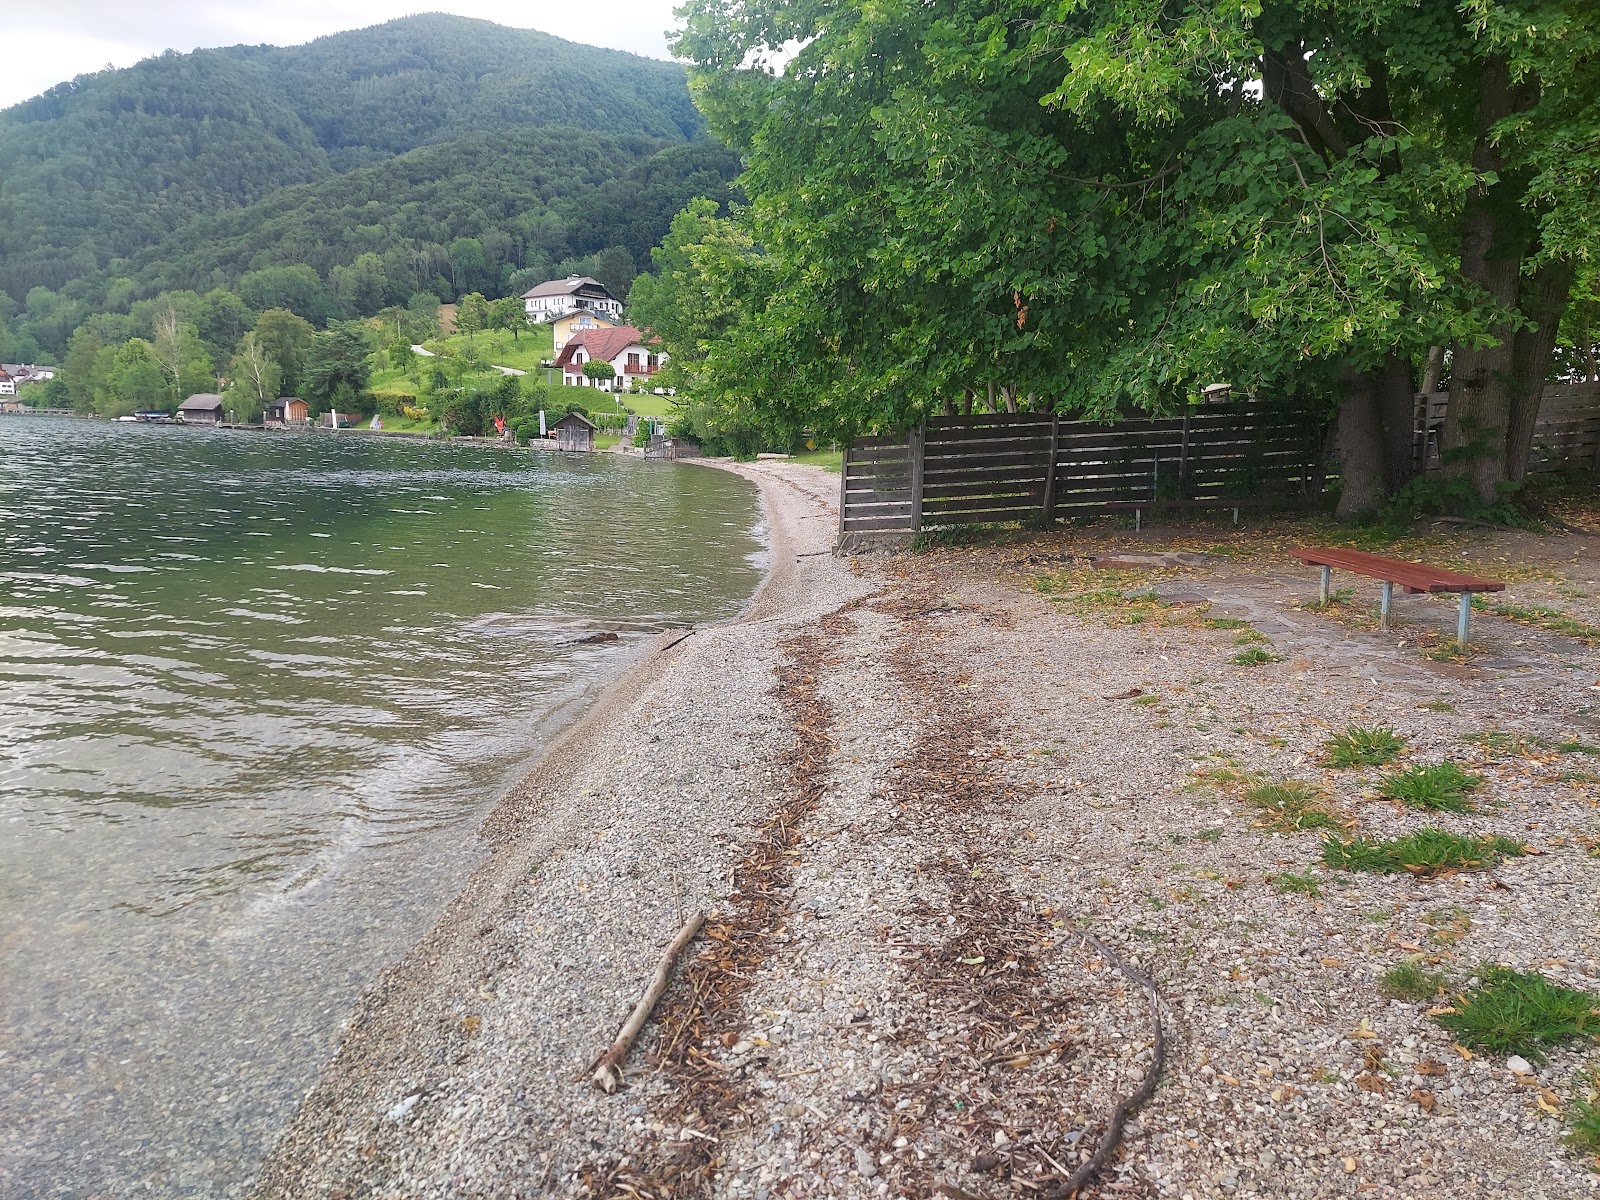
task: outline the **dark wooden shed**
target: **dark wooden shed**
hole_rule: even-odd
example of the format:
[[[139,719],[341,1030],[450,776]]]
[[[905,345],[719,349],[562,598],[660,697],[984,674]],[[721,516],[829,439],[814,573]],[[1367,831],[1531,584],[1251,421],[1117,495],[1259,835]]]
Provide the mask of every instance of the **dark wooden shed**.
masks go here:
[[[557,440],[557,448],[564,451],[592,452],[595,448],[594,435],[598,427],[579,412],[571,412],[549,427]]]

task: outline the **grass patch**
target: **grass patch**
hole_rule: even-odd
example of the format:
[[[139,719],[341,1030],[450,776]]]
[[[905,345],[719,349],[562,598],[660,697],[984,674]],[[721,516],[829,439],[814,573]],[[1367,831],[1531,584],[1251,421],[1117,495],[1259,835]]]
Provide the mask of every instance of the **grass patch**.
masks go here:
[[[1161,699],[1160,695],[1142,695],[1134,698],[1133,704],[1146,707],[1155,705],[1160,703]]]
[[[1322,760],[1325,765],[1340,769],[1385,765],[1399,756],[1405,745],[1405,739],[1387,727],[1364,728],[1351,726],[1330,739],[1324,746]]]
[[[1600,1088],[1596,1088],[1596,1078],[1591,1073],[1584,1095],[1574,1097],[1566,1118],[1569,1128],[1565,1140],[1569,1146],[1592,1155],[1600,1155]]]
[[[1319,599],[1304,603],[1302,607],[1311,610],[1317,610],[1349,605],[1354,599],[1354,588],[1341,588],[1330,590],[1326,603]]]
[[[1233,664],[1241,666],[1258,666],[1282,660],[1279,657],[1258,646],[1253,646],[1236,655],[1230,660]]]
[[[1600,756],[1600,746],[1589,744],[1574,740],[1570,740],[1557,743],[1552,747],[1556,752],[1564,754],[1575,753]]]
[[[842,465],[842,451],[837,448],[829,448],[803,451],[792,455],[792,461],[820,467],[824,470],[836,474],[840,472]]]
[[[1201,623],[1205,628],[1224,630],[1236,630],[1248,627],[1249,622],[1243,619],[1218,617],[1216,618],[1205,618]]]
[[[1331,829],[1341,827],[1344,823],[1335,812],[1326,793],[1308,783],[1298,780],[1286,780],[1280,782],[1262,783],[1248,788],[1243,794],[1244,801],[1260,811],[1257,826],[1281,832],[1291,832],[1310,829]]]
[[[1570,1040],[1592,1040],[1600,1026],[1596,1011],[1600,998],[1592,993],[1555,984],[1539,972],[1523,972],[1490,963],[1481,969],[1482,984],[1458,1000],[1452,1012],[1438,1014],[1438,1024],[1455,1034],[1461,1044],[1499,1054],[1518,1054],[1534,1062],[1543,1062],[1545,1050]]]
[[[1308,873],[1302,874],[1283,872],[1273,877],[1271,881],[1274,890],[1281,894],[1298,894],[1314,898],[1320,896],[1320,888],[1316,879]]]
[[[1431,701],[1420,706],[1423,710],[1444,713],[1450,713],[1455,711],[1455,706],[1451,703],[1447,701]]]
[[[1417,959],[1411,959],[1394,966],[1384,972],[1379,981],[1379,991],[1388,998],[1418,1003],[1425,1002],[1443,994],[1449,986],[1449,980],[1444,974],[1426,969]]]
[[[1237,634],[1233,640],[1235,645],[1242,646],[1267,643],[1269,640],[1267,636],[1254,629],[1248,629]]]
[[[1324,842],[1322,856],[1324,863],[1331,867],[1355,872],[1388,873],[1408,872],[1421,877],[1432,877],[1449,871],[1488,868],[1508,857],[1520,856],[1526,851],[1522,844],[1511,839],[1490,835],[1475,837],[1460,835],[1437,829],[1425,829],[1398,839],[1380,840],[1358,837],[1348,840],[1331,837]]]
[[[1385,776],[1380,793],[1381,797],[1398,800],[1410,807],[1461,814],[1474,811],[1468,795],[1482,786],[1485,781],[1483,776],[1463,770],[1449,761],[1412,768]]]
[[[1034,587],[1064,609],[1080,617],[1094,617],[1112,625],[1154,624],[1164,627],[1191,623],[1197,614],[1196,606],[1161,600],[1151,588],[1149,575],[1142,572],[1087,569],[1071,571],[1035,578]]]
[[[1480,601],[1475,596],[1473,605],[1508,621],[1566,636],[1593,646],[1600,646],[1600,628],[1558,610],[1538,605],[1519,605],[1501,602]]]

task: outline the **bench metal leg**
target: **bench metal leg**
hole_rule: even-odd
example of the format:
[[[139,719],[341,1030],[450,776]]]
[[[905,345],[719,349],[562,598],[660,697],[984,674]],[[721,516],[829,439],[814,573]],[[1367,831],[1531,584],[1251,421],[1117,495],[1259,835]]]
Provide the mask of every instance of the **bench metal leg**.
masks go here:
[[[1471,594],[1463,591],[1460,597],[1457,636],[1458,645],[1467,646],[1471,606]]]
[[[1325,565],[1321,569],[1319,597],[1321,606],[1325,607],[1329,604],[1331,575],[1331,568]]]
[[[1382,592],[1380,610],[1380,624],[1384,629],[1389,627],[1393,595],[1393,583],[1385,581],[1382,586]]]

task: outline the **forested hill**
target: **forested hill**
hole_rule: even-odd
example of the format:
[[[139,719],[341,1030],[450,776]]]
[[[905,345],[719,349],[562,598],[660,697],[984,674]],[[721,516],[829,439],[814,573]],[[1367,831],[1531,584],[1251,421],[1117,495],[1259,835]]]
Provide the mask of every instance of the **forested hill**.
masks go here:
[[[513,217],[635,169],[651,154],[698,137],[702,129],[679,66],[469,19],[433,14],[327,37],[300,47],[240,47],[164,55],[131,68],[82,77],[0,113],[0,288],[27,308],[58,307],[54,299],[26,299],[34,288],[63,292],[79,312],[112,306],[164,286],[217,286],[247,270],[302,261],[324,272],[367,251],[417,250],[462,238],[506,242],[501,258],[519,269],[525,257]],[[541,262],[589,250],[529,231]],[[512,170],[493,161],[496,144],[506,156],[538,154],[542,161]],[[259,220],[277,223],[261,244],[248,240]],[[366,227],[350,245],[342,220]],[[562,137],[530,138],[530,131],[560,129]],[[293,208],[311,206],[298,224]]]

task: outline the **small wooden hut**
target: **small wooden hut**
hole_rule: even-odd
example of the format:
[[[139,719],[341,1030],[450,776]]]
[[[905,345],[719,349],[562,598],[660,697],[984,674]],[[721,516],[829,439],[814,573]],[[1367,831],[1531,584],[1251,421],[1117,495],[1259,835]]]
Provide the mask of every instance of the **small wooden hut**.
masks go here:
[[[570,412],[551,426],[551,433],[555,436],[558,450],[566,451],[591,452],[595,450],[595,434],[597,426],[580,412]]]

